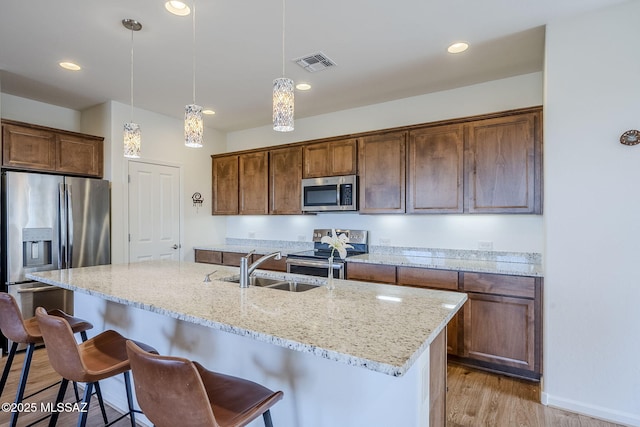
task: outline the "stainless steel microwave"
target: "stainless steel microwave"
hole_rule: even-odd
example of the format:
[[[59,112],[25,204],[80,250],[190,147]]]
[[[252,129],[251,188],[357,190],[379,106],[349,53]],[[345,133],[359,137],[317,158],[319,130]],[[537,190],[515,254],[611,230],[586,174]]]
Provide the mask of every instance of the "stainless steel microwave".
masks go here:
[[[345,176],[340,176],[317,178],[308,178],[302,180],[302,196],[301,205],[304,212],[357,211],[357,188],[358,180],[356,175],[347,175]]]

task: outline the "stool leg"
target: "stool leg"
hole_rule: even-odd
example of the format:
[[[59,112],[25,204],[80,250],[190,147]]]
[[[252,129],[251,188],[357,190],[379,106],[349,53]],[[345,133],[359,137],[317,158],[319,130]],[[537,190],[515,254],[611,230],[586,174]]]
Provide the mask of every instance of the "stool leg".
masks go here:
[[[57,408],[57,405],[63,401],[69,381],[67,379],[63,378],[57,395],[54,408]],[[49,423],[49,427],[53,427],[56,426],[57,420],[59,415],[58,411],[54,409],[54,411],[51,415],[50,421]]]
[[[14,341],[10,350],[6,364],[0,382],[0,397],[2,394],[7,381],[10,370],[15,354],[17,350],[18,343]]]
[[[132,427],[136,427],[135,419],[135,415],[133,402],[133,398],[131,388],[131,383],[130,378],[129,371],[125,371],[124,373],[126,392],[130,418]]]
[[[95,382],[96,396],[97,394],[98,401],[102,414],[103,419],[105,424],[108,424],[108,420],[104,403],[102,396],[101,391],[99,384],[99,382]]]
[[[94,383],[86,383],[83,401],[84,404],[83,407],[88,409],[89,408],[92,391]],[[84,412],[81,412],[79,417],[77,427],[85,427],[86,425],[88,410]]]
[[[19,386],[18,390],[16,394],[15,403],[17,404],[22,402],[26,385],[28,375],[33,354],[35,347],[35,343],[30,343],[27,347],[25,357],[21,374]],[[12,412],[11,417],[10,426],[15,427],[17,424],[17,419],[20,412],[16,410],[15,412]]]
[[[270,413],[270,410],[267,410],[267,411],[263,413],[263,418],[265,425],[265,427],[273,427],[272,421]]]

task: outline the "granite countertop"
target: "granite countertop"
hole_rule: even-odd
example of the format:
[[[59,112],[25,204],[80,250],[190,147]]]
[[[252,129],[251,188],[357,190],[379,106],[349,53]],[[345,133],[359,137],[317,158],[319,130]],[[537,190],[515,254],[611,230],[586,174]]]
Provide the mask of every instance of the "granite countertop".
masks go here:
[[[544,277],[541,254],[537,253],[461,250],[405,247],[369,246],[369,254],[348,257],[346,262],[393,265],[460,271],[539,277]],[[313,244],[309,242],[302,242],[244,239],[228,239],[225,244],[197,247],[193,249],[247,253],[253,249],[258,254],[266,254],[276,251],[281,251],[283,255],[313,249]]]
[[[403,376],[467,300],[467,294],[342,280],[335,280],[336,288],[330,292],[323,286],[304,292],[296,293],[258,287],[240,288],[238,284],[220,280],[240,273],[239,268],[189,262],[165,261],[144,262],[58,270],[28,274],[28,278],[145,310],[247,337],[344,363],[395,376]],[[297,275],[258,270],[256,275],[281,279]],[[326,279],[303,276],[305,280],[323,284]],[[203,282],[204,276],[215,270],[209,283]]]

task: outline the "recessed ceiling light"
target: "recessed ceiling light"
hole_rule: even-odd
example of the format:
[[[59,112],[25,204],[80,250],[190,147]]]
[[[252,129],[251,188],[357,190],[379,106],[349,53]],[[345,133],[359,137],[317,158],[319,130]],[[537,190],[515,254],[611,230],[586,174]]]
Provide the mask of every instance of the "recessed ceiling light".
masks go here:
[[[82,70],[81,69],[81,67],[73,62],[64,61],[59,63],[59,66],[67,70],[76,71]]]
[[[464,42],[457,42],[450,45],[447,50],[450,53],[454,54],[463,52],[467,50],[469,46],[468,43]]]
[[[210,109],[205,109],[201,112],[204,114],[209,115],[214,115],[215,113],[215,111]]]
[[[182,16],[186,16],[190,14],[190,10],[189,6],[185,3],[181,1],[166,1],[165,4],[165,8],[171,13],[175,15]]]
[[[307,83],[300,83],[296,85],[296,89],[303,91],[306,91],[311,89],[311,85]]]

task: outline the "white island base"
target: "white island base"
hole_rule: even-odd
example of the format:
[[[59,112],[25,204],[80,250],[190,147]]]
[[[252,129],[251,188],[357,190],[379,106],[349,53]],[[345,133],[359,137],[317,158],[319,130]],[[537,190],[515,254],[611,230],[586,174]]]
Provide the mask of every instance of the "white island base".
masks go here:
[[[361,427],[420,427],[445,425],[446,355],[446,330],[442,331],[405,374],[397,377],[331,360],[199,325],[113,302],[75,291],[75,315],[93,322],[95,333],[108,329],[114,329],[126,336],[139,340],[155,347],[160,354],[179,356],[198,361],[211,370],[252,380],[274,390],[282,390],[285,397],[270,410],[275,427],[334,427],[338,426]],[[124,412],[127,406],[122,376],[100,382],[105,401]],[[249,426],[263,426],[262,417]]]

